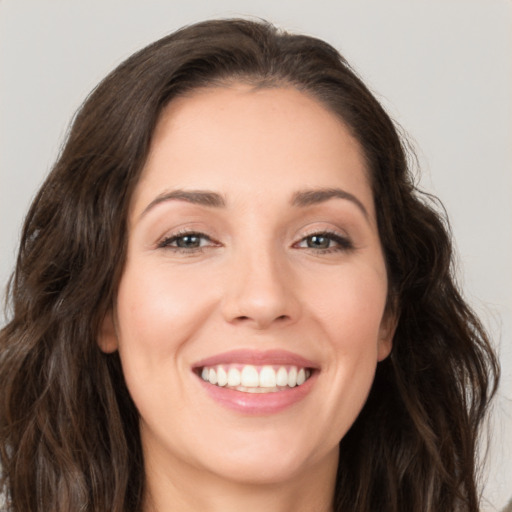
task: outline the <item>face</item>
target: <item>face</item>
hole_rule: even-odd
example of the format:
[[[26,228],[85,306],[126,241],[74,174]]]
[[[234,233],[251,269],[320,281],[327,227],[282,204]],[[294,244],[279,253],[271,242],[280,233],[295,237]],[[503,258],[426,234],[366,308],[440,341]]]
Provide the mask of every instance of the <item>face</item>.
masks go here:
[[[338,444],[363,407],[374,377],[376,364],[390,353],[393,319],[385,315],[387,276],[376,224],[374,205],[361,148],[341,121],[315,100],[291,88],[255,90],[243,85],[203,90],[172,101],[157,124],[149,157],[131,204],[127,258],[113,314],[105,320],[99,343],[105,352],[118,350],[129,390],[140,414],[141,436],[148,471],[208,478],[220,478],[243,482],[281,482],[302,476],[336,472]]]

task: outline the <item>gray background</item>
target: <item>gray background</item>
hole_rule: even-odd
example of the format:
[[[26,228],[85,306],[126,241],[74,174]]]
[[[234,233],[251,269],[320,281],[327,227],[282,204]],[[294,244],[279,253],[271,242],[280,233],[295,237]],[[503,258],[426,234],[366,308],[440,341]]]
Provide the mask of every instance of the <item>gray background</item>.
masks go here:
[[[29,203],[55,158],[75,110],[98,81],[133,51],[185,24],[211,17],[250,15],[266,18],[288,29],[323,37],[339,49],[353,64],[391,114],[413,138],[422,168],[422,187],[440,196],[449,213],[459,255],[460,279],[466,295],[491,330],[500,353],[504,376],[489,430],[491,440],[484,511],[493,511],[503,506],[512,493],[512,49],[511,0],[391,0],[311,1],[289,0],[252,2],[248,0],[187,1],[141,0],[0,0],[0,288],[4,287],[14,263],[19,230]]]

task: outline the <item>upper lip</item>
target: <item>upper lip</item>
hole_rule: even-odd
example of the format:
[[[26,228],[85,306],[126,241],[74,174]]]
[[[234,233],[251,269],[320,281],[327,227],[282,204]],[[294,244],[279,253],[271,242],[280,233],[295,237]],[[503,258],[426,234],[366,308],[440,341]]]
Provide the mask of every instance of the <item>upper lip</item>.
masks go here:
[[[320,369],[318,364],[295,353],[284,350],[271,350],[263,351],[243,349],[234,350],[217,354],[201,360],[192,365],[194,369],[201,368],[207,366],[213,366],[223,364],[245,364],[257,366],[264,365],[281,365],[294,366],[313,369]]]

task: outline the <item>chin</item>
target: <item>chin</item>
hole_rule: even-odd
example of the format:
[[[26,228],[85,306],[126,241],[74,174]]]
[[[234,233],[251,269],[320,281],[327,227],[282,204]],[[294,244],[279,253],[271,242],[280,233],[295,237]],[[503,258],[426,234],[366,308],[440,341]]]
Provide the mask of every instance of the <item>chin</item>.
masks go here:
[[[257,432],[245,439],[239,438],[234,442],[223,444],[229,447],[229,451],[210,451],[208,457],[211,472],[231,481],[246,484],[266,485],[279,484],[294,480],[300,479],[301,475],[309,476],[316,466],[327,460],[331,460],[330,466],[337,466],[338,445],[333,447],[313,450],[309,443],[310,439],[293,438],[288,432],[279,434],[274,430],[265,435],[265,432]],[[213,460],[216,464],[210,464]]]
[[[288,453],[283,453],[262,457],[256,455],[252,458],[233,457],[218,464],[213,469],[217,475],[224,479],[240,484],[253,485],[267,485],[282,484],[288,481],[294,480],[303,473],[308,471],[308,462],[295,457]]]

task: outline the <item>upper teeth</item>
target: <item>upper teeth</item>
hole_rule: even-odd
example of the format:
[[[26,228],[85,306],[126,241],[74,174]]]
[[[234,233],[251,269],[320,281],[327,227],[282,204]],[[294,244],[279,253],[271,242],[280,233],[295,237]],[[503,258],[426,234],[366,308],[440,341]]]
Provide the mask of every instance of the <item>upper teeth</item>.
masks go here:
[[[310,370],[293,366],[273,366],[267,365],[263,366],[243,365],[216,365],[202,368],[201,375],[202,379],[212,384],[231,387],[241,391],[255,391],[259,389],[263,391],[278,391],[278,388],[299,386],[304,383],[311,374]]]

